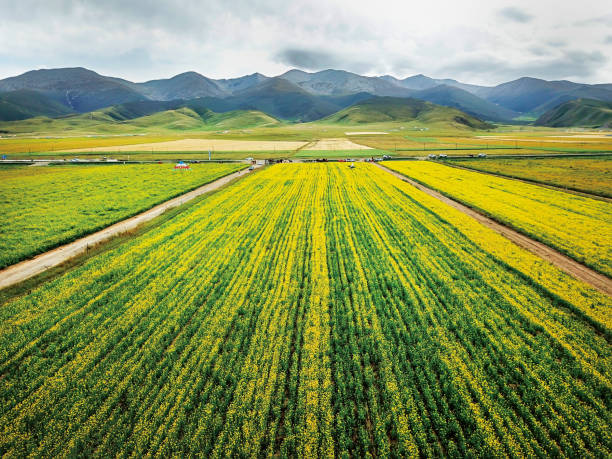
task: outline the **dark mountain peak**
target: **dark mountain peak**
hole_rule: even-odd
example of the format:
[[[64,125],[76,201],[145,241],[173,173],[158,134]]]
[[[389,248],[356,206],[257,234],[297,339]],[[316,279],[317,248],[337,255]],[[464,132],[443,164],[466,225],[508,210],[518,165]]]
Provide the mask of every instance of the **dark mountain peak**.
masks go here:
[[[41,69],[29,71],[14,77],[10,77],[0,81],[0,91],[7,91],[21,89],[31,89],[36,90],[41,89],[61,87],[68,88],[72,85],[81,85],[96,82],[105,81],[104,77],[93,71],[82,67],[75,67],[73,68]]]
[[[249,88],[255,86],[260,83],[269,79],[269,77],[257,72],[255,73],[236,78],[215,80],[218,85],[230,93],[235,93]]]
[[[401,85],[403,87],[410,89],[417,90],[421,90],[435,86],[439,83],[435,80],[422,74],[410,76],[400,80],[396,80],[397,84]]]
[[[137,89],[147,96],[149,99],[167,101],[175,99],[191,99],[210,96],[218,97],[226,95],[226,92],[214,81],[194,71],[189,71],[174,76],[168,79],[152,80],[136,85]]]
[[[208,80],[210,79],[206,77],[197,72],[193,71],[188,71],[175,75],[174,77],[170,78],[170,80],[183,79],[200,80],[205,79],[203,80]]]
[[[339,75],[354,76],[358,74],[343,70],[329,69],[325,69],[314,73],[316,74],[314,75],[331,75],[331,74],[335,75]]]
[[[500,107],[465,90],[450,84],[436,84],[435,86],[429,87],[414,93],[414,97],[432,102],[437,104],[456,108],[479,118],[494,121],[506,121],[518,116],[518,113],[503,107]]]
[[[312,75],[312,73],[307,72],[297,69],[292,69],[278,76],[279,77],[283,78],[296,77],[300,77]]]
[[[522,77],[517,79],[497,85],[496,87],[541,87],[545,86],[549,83],[545,80],[531,77]]]
[[[279,77],[298,85],[307,92],[314,95],[331,95],[336,96],[354,94],[362,92],[367,92],[374,95],[399,96],[405,96],[409,95],[409,90],[405,89],[390,81],[376,77],[363,76],[350,72],[342,70],[327,69],[313,73],[309,73],[297,70],[290,70]]]
[[[291,92],[308,94],[301,87],[283,78],[279,77],[273,77],[268,79],[267,79],[256,85],[243,91],[242,93],[246,93],[266,91],[287,92]]]
[[[48,98],[64,105],[70,109],[79,112],[84,112],[120,103],[145,99],[145,97],[130,86],[131,83],[118,79],[103,76],[93,71],[80,67],[73,68],[43,69],[27,72],[21,75],[5,79],[0,81],[0,92],[11,91],[22,89],[36,90]]]
[[[37,69],[26,72],[13,78],[18,78],[28,76],[37,76],[46,78],[50,76],[62,76],[66,77],[71,76],[101,76],[96,72],[83,67],[65,67],[67,68],[43,69]]]
[[[188,71],[176,75],[166,79],[162,79],[150,80],[140,84],[146,85],[155,83],[166,82],[170,82],[174,83],[179,82],[190,82],[207,81],[211,81],[211,80],[197,72],[193,71]]]

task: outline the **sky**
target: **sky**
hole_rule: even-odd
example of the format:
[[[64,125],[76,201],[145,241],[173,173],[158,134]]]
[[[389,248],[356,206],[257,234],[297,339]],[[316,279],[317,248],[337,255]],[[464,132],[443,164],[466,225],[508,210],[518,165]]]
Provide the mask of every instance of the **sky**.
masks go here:
[[[84,66],[99,73],[139,81],[168,77],[187,71],[195,71],[211,78],[230,78],[258,72],[272,77],[293,68],[312,71],[334,68],[367,75],[389,74],[401,78],[421,73],[434,78],[453,78],[466,83],[493,85],[525,76],[554,80],[563,79],[587,83],[612,83],[612,4],[607,0],[556,1],[544,0],[513,1],[497,0],[432,1],[388,0],[279,0],[183,0],[163,1],[141,0],[0,0],[0,79],[33,69]]]

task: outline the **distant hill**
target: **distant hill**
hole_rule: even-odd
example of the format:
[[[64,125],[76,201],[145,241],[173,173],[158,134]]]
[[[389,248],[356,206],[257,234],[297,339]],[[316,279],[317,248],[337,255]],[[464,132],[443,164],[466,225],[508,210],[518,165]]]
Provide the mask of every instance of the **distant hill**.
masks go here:
[[[607,89],[601,85],[603,87],[591,86],[580,86],[565,92],[559,94],[532,110],[533,114],[540,115],[556,107],[565,102],[578,99],[586,99],[597,100],[607,102],[612,102],[612,90]]]
[[[20,89],[0,94],[0,121],[6,121],[21,120],[37,116],[55,117],[69,114],[75,112],[64,105],[36,91],[25,89]]]
[[[36,91],[76,112],[86,112],[100,108],[132,101],[143,100],[147,98],[135,90],[114,79],[102,76],[93,71],[82,68],[66,68],[64,69],[56,69],[31,71],[16,77],[11,77],[0,81],[0,92],[5,92],[25,89]]]
[[[271,78],[259,73],[253,73],[255,74],[247,75],[242,77],[229,79],[223,79],[215,80],[218,86],[222,88],[228,93],[232,93],[245,90],[264,82]]]
[[[421,74],[412,76],[402,79],[398,79],[392,76],[387,75],[379,77],[400,86],[409,89],[421,91],[442,85],[456,87],[467,91],[473,93],[478,90],[486,87],[462,83],[452,79],[434,79]]]
[[[410,97],[433,102],[440,105],[457,108],[477,117],[493,121],[509,121],[522,114],[483,99],[473,92],[489,88],[461,83],[452,79],[435,79],[422,75],[416,75],[401,80],[389,75],[378,77],[367,77],[344,71],[328,70],[312,73],[305,72],[293,69],[279,76],[292,82],[311,94],[318,95],[348,94],[360,91],[379,96]]]
[[[153,100],[166,101],[178,99],[192,99],[210,96],[215,97],[223,97],[228,93],[218,85],[215,81],[195,72],[186,72],[167,79],[154,80],[143,83],[132,84],[134,88],[149,99]]]
[[[419,121],[425,125],[432,124],[443,124],[455,127],[478,129],[488,129],[492,126],[472,116],[453,108],[445,107],[421,100],[409,98],[377,97],[372,98],[361,101],[320,121],[325,123],[352,124],[362,124],[392,122],[404,122]]]
[[[439,85],[434,87],[416,92],[412,97],[441,105],[456,108],[476,117],[487,120],[494,121],[507,121],[519,116],[519,113],[497,105],[474,95],[469,92],[459,88],[446,85]]]
[[[612,92],[603,85],[597,86],[580,84],[568,81],[549,81],[533,78],[524,77],[492,88],[486,88],[479,91],[479,95],[494,103],[518,112],[539,114],[554,107],[562,102],[583,97],[588,97],[599,100],[612,100]]]
[[[326,70],[314,73],[310,73],[294,69],[287,72],[278,77],[291,82],[309,93],[316,95],[344,95],[362,92],[366,92],[373,95],[384,96],[396,96],[405,97],[410,95],[410,91],[378,77],[368,77],[355,74],[350,72],[338,70]]]
[[[294,84],[281,78],[272,78],[246,90],[236,93],[231,99],[239,108],[246,109],[250,108],[259,110],[274,116],[289,120],[309,121],[320,118],[337,110],[336,106],[311,94]]]
[[[48,133],[67,132],[83,134],[104,133],[161,132],[195,130],[201,131],[216,130],[244,129],[267,125],[279,125],[280,121],[262,112],[251,110],[240,110],[223,113],[216,113],[201,107],[190,108],[186,106],[159,111],[143,116],[131,117],[136,113],[127,111],[124,106],[118,110],[114,107],[88,113],[62,117],[53,119],[45,117],[38,117],[17,121],[0,123],[0,132],[13,133],[24,133],[37,132]]]
[[[606,102],[589,99],[579,99],[566,102],[546,112],[536,120],[535,124],[540,126],[557,127],[570,127],[574,126],[599,128],[603,126],[612,127],[612,102]]]
[[[272,125],[280,123],[277,119],[258,111],[246,111],[240,110],[223,113],[216,113],[209,110],[199,113],[188,107],[183,107],[178,109],[165,111],[127,121],[123,124],[141,128],[151,128],[173,130],[193,130],[197,129],[208,130],[212,129],[219,130],[242,129],[255,127],[265,125]]]
[[[366,93],[360,93],[343,96],[319,96],[311,94],[294,84],[282,78],[269,78],[256,85],[225,98],[202,98],[197,102],[217,112],[224,112],[232,110],[259,110],[280,119],[305,122],[320,119],[356,102],[372,96]]]
[[[459,109],[478,118],[500,122],[510,122],[517,118],[527,119],[534,118],[564,102],[576,99],[588,99],[612,101],[612,83],[591,85],[565,81],[550,81],[526,77],[491,87],[468,84],[450,78],[436,79],[420,74],[401,79],[388,75],[378,77],[361,75],[341,70],[330,69],[317,72],[307,72],[295,69],[288,71],[277,77],[270,77],[257,73],[229,79],[212,79],[193,71],[182,73],[171,78],[154,80],[138,83],[115,77],[104,76],[83,67],[29,71],[21,75],[0,80],[0,95],[20,91],[34,91],[40,95],[31,94],[4,103],[0,116],[4,119],[19,119],[32,116],[62,116],[71,112],[84,113],[121,105],[117,112],[134,110],[134,115],[146,116],[160,111],[177,109],[186,106],[184,101],[194,101],[195,106],[221,112],[237,110],[261,110],[275,117],[295,121],[310,121],[322,118],[370,96],[412,97]],[[172,102],[165,106],[159,102]]]

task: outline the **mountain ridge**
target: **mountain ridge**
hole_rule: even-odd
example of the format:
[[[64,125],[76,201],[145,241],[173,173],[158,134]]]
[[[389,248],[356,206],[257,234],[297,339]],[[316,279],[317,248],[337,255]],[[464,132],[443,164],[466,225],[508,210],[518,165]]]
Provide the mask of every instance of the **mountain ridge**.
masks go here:
[[[612,128],[612,102],[608,102],[589,99],[577,99],[565,102],[545,113],[536,120],[534,124],[539,126],[558,127],[580,126],[585,127],[599,128],[603,127]]]
[[[352,124],[366,124],[386,122],[404,122],[419,121],[425,124],[436,123],[442,123],[458,127],[474,129],[488,129],[492,126],[455,108],[444,107],[436,104],[418,99],[408,98],[397,98],[386,96],[376,96],[356,103],[319,121],[323,123]]]
[[[565,80],[549,81],[536,78],[524,77],[494,86],[482,86],[465,83],[452,79],[437,79],[421,74],[399,79],[390,75],[376,76],[365,76],[342,70],[327,69],[317,72],[308,72],[292,69],[274,78],[258,73],[227,79],[212,79],[193,71],[184,72],[170,78],[153,80],[137,83],[115,77],[105,76],[81,67],[32,70],[19,75],[0,80],[0,95],[20,90],[31,91],[24,99],[24,107],[19,106],[18,98],[9,105],[5,103],[3,119],[21,119],[25,116],[59,116],[70,112],[84,113],[111,106],[148,101],[198,100],[211,104],[209,108],[223,111],[242,109],[270,110],[271,115],[295,121],[309,121],[326,116],[363,98],[362,93],[374,96],[412,97],[459,109],[479,118],[497,122],[509,122],[524,115],[535,118],[558,105],[579,98],[612,101],[612,84],[605,83],[593,85],[572,82]],[[287,81],[293,86],[282,85],[279,80]],[[36,100],[36,93],[40,94],[40,100]]]

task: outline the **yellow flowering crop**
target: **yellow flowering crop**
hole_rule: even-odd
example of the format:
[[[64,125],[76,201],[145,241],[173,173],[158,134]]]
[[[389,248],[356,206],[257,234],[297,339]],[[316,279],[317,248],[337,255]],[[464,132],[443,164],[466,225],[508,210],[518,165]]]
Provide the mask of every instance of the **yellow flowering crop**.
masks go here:
[[[495,219],[555,248],[573,258],[607,275],[612,275],[612,207],[611,203],[495,176],[450,167],[426,161],[388,162],[389,167],[475,209],[479,210]]]
[[[160,226],[1,306],[0,318],[0,454],[10,456],[178,456],[229,457],[550,456],[609,456],[612,445],[609,404],[612,370],[610,343],[611,299],[574,280],[466,216],[371,165],[357,164],[355,170],[341,164],[282,164],[263,169],[211,195]]]
[[[242,168],[244,164],[218,164],[192,165],[189,171],[175,171],[171,164],[84,166],[14,167],[0,170],[0,268],[68,242],[150,208],[162,202]]]
[[[518,159],[500,158],[481,160],[457,160],[456,164],[462,166],[506,176],[530,180],[536,182],[608,197],[612,197],[612,158],[607,156],[598,158],[584,157],[562,158],[557,157],[545,158],[522,158]]]

